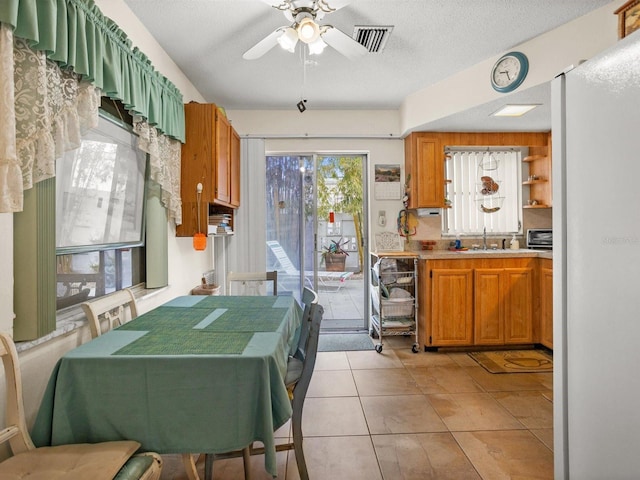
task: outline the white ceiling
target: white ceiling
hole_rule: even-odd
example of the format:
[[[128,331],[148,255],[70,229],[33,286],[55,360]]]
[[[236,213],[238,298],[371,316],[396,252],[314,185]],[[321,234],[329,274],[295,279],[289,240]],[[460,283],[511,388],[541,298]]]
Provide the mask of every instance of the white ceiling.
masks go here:
[[[309,57],[315,62],[304,67],[299,46],[293,55],[276,46],[258,60],[243,60],[242,54],[278,27],[290,24],[282,13],[260,0],[176,0],[161,2],[154,0],[125,0],[126,3],[206,99],[230,110],[294,109],[302,97],[307,100],[306,108],[319,110],[398,109],[406,96],[491,57],[506,52],[516,46],[606,4],[611,0],[354,0],[336,12],[327,15],[319,23],[330,24],[351,36],[355,25],[390,25],[394,27],[383,52],[350,60],[328,47],[321,55]],[[505,102],[500,100],[451,117],[439,120],[427,127],[433,130],[550,130],[549,86],[544,85],[511,95],[513,103],[538,103],[544,105],[514,122],[488,117]]]

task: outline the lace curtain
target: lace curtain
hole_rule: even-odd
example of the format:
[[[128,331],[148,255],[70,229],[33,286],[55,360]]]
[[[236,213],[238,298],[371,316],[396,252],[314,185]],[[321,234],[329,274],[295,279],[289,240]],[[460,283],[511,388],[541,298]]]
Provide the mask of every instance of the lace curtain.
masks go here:
[[[146,120],[138,116],[134,116],[134,131],[139,137],[138,146],[150,155],[150,178],[160,186],[162,194],[161,201],[169,213],[169,217],[174,219],[177,226],[182,223],[180,189],[181,161],[181,142],[160,133],[157,129],[149,124]]]
[[[44,52],[31,49],[25,41],[13,36],[12,30],[5,24],[0,25],[0,213],[23,211],[23,191],[32,187],[34,183],[55,176],[55,162],[64,152],[78,147],[83,133],[97,124],[101,90],[69,69],[62,69],[55,63],[47,59]],[[150,166],[151,178],[161,186],[163,203],[177,224],[181,224],[180,179],[180,142],[161,133],[138,116],[134,129],[140,136],[140,147],[151,156]]]
[[[13,64],[13,38],[12,31],[3,24],[0,24],[0,213],[22,211],[22,193],[23,189],[21,169],[16,155],[16,136]]]

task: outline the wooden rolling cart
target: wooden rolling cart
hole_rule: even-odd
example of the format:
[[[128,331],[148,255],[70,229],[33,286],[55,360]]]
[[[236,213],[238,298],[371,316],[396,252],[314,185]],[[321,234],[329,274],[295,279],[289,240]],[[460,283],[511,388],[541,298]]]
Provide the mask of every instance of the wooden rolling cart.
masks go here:
[[[409,252],[397,252],[371,253],[371,273],[370,277],[371,305],[371,312],[369,330],[371,336],[379,339],[379,343],[375,346],[376,352],[381,353],[383,348],[383,337],[388,336],[414,336],[415,340],[411,350],[416,354],[419,350],[417,322],[418,300],[418,278],[417,274],[418,256]]]

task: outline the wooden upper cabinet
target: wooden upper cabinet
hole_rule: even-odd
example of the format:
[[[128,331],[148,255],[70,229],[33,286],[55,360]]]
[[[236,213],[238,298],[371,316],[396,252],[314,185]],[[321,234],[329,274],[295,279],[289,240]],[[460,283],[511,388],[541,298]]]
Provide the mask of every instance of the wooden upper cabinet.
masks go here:
[[[550,160],[551,144],[551,132],[415,132],[405,138],[405,178],[407,178],[409,201],[408,208],[445,208],[445,187],[447,180],[445,176],[445,147],[519,146],[529,147],[530,158],[526,160],[532,174],[540,178],[531,182],[531,197],[537,200],[536,208],[548,208],[551,204]],[[540,160],[534,162],[534,158]],[[530,184],[526,180],[525,185]]]
[[[240,137],[235,130],[231,127],[230,150],[230,181],[231,187],[230,198],[230,202],[233,207],[238,207],[240,204],[240,144],[241,146]]]
[[[444,207],[444,157],[443,148],[439,138],[430,134],[414,133],[405,138],[405,177],[408,181],[409,208]]]
[[[216,148],[216,157],[215,166],[216,172],[215,179],[215,194],[213,202],[229,205],[231,198],[231,185],[230,176],[231,170],[230,166],[231,162],[230,152],[231,126],[225,115],[215,108],[216,122],[215,134]]]
[[[182,146],[181,159],[181,197],[183,202],[196,201],[197,188],[198,182],[203,185],[202,200],[206,202],[214,197],[215,175],[216,171],[212,169],[212,164],[215,154],[215,106],[193,103],[185,104],[185,142]]]
[[[207,232],[209,204],[235,208],[239,206],[240,171],[239,167],[240,149],[239,137],[226,117],[215,104],[204,104],[192,102],[185,105],[185,142],[182,146],[181,165],[181,195],[183,206],[183,222],[176,230],[177,236],[190,236],[199,231],[203,233]],[[200,182],[203,187],[199,205],[197,195],[197,186]]]

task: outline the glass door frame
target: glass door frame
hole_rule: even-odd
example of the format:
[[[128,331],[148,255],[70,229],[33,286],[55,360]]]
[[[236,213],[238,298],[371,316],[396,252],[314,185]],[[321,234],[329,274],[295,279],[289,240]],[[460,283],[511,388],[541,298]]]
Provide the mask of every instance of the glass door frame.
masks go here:
[[[311,267],[314,274],[312,283],[315,291],[319,293],[319,270],[322,247],[319,243],[319,235],[318,231],[320,222],[318,216],[318,165],[320,157],[345,156],[362,157],[361,174],[362,182],[361,229],[360,248],[362,252],[362,262],[358,261],[361,268],[362,280],[363,323],[358,326],[358,330],[369,331],[370,302],[369,279],[370,264],[369,245],[369,194],[368,176],[369,166],[369,156],[367,152],[356,151],[352,152],[340,150],[341,151],[322,151],[300,156],[308,158],[312,162],[313,168],[313,191],[314,199],[312,211],[313,225],[312,241],[313,245],[313,259]],[[302,255],[301,263],[305,266],[305,239],[301,239]],[[305,237],[305,228],[301,228],[301,234]],[[304,212],[305,198],[300,212]]]
[[[325,302],[326,318],[338,320],[330,324],[330,330],[368,331],[370,310],[369,285],[370,257],[368,248],[369,216],[369,185],[369,153],[360,151],[329,151],[319,150],[314,152],[284,151],[266,152],[266,158],[274,160],[273,178],[267,170],[267,193],[271,192],[275,197],[267,197],[266,201],[278,216],[267,222],[267,241],[276,240],[275,245],[269,244],[267,255],[267,269],[275,269],[274,259],[277,263],[277,269],[283,272],[283,282],[291,281],[283,293],[288,290],[299,300],[305,286],[313,288]],[[348,230],[342,230],[350,240],[347,271],[354,271],[353,254],[358,255],[355,263],[362,271],[362,279],[347,280],[354,283],[339,285],[340,297],[323,297],[330,294],[335,281],[325,278],[320,279],[318,273],[322,264],[319,252],[322,252],[321,236],[327,233],[319,229],[318,200],[319,166],[323,157],[357,157],[361,164],[359,173],[362,186],[362,203],[359,207],[358,225],[354,225],[354,229],[361,229],[361,235],[355,230],[351,232],[350,215],[344,216]],[[296,205],[298,223],[295,239],[283,237],[279,226],[271,232],[271,226],[281,225],[278,207],[286,217],[287,202],[291,206]],[[360,252],[356,246],[357,241],[361,243],[362,263],[359,257]],[[297,275],[287,277],[287,273],[296,268]],[[352,310],[342,309],[343,299]],[[347,314],[342,319],[339,314],[343,311]],[[287,190],[287,181],[292,189]]]

